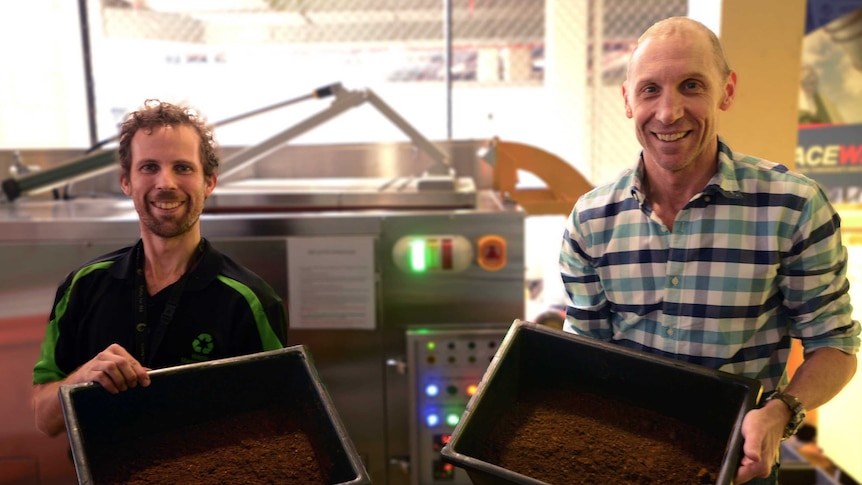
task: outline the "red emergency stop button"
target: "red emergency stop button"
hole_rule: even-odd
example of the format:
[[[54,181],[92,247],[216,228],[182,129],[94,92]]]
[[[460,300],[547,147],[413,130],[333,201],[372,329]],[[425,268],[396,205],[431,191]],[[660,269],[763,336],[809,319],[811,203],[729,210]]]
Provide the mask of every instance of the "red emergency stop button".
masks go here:
[[[479,239],[477,245],[477,262],[480,267],[488,271],[496,271],[501,269],[506,265],[507,257],[506,253],[507,249],[507,245],[505,239],[497,235],[486,235]]]

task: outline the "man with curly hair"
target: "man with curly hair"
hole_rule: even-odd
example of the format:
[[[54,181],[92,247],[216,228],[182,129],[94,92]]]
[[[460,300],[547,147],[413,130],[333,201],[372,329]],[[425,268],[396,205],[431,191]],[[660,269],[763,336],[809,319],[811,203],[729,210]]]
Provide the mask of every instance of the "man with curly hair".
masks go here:
[[[149,370],[282,348],[286,344],[287,318],[281,298],[258,276],[216,250],[201,234],[200,217],[206,200],[216,186],[219,161],[211,131],[192,109],[149,99],[140,110],[133,112],[122,125],[119,140],[120,184],[124,193],[132,198],[139,217],[140,240],[135,244],[95,258],[70,273],[57,290],[39,360],[34,367],[33,403],[37,427],[48,435],[57,435],[66,427],[57,391],[61,385],[96,382],[112,393],[150,384]]]

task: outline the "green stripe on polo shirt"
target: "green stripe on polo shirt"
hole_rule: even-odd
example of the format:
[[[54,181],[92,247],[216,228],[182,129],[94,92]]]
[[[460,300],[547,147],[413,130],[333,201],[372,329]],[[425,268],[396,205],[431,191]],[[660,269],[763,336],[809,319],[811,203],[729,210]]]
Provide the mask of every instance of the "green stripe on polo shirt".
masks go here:
[[[219,275],[218,279],[241,294],[249,305],[251,311],[254,317],[264,351],[279,349],[283,347],[280,341],[274,332],[269,322],[269,320],[257,295],[246,285],[223,275]]]
[[[67,375],[56,364],[55,355],[56,343],[59,338],[59,321],[65,314],[71,293],[77,282],[85,276],[95,271],[109,268],[113,265],[114,261],[104,261],[85,266],[78,271],[65,291],[63,296],[57,303],[54,309],[54,318],[50,320],[46,332],[46,337],[43,343],[39,359],[34,367],[34,384],[41,384],[63,379]]]

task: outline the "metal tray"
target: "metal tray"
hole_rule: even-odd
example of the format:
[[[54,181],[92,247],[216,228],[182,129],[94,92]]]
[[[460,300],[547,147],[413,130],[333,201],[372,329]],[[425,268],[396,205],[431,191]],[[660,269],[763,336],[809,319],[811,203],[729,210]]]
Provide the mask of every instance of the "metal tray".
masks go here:
[[[465,470],[475,485],[496,484],[548,485],[543,482],[483,460],[479,451],[492,430],[520,397],[536,389],[557,387],[582,389],[615,398],[673,417],[701,429],[727,443],[716,485],[730,485],[738,467],[742,444],[740,430],[744,414],[754,407],[760,396],[761,386],[759,381],[617,346],[612,344],[579,336],[533,323],[515,320],[483,377],[477,391],[468,404],[448,443],[441,451],[442,459]]]
[[[167,430],[181,429],[239,413],[279,405],[300,417],[304,430],[316,451],[319,464],[329,484],[356,485],[371,483],[366,470],[345,430],[305,346],[293,346],[288,348],[249,355],[150,371],[151,385],[145,388],[140,386],[117,394],[111,394],[95,383],[61,386],[60,396],[78,479],[80,484],[93,484],[94,472],[100,464],[90,461],[96,447],[123,446],[134,440]]]

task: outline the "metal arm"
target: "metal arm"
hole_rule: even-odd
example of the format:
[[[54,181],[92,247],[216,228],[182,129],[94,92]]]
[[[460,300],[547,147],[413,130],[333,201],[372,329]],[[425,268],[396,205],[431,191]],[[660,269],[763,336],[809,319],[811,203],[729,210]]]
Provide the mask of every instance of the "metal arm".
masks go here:
[[[373,92],[369,90],[352,91],[344,89],[340,83],[329,86],[328,92],[336,97],[329,107],[315,114],[295,125],[254,146],[249,147],[234,154],[223,162],[219,177],[221,181],[228,180],[235,175],[281,145],[365,102],[369,102],[408,136],[417,147],[431,157],[434,163],[428,170],[429,175],[450,177],[454,178],[447,155],[423,136]]]
[[[446,154],[417,131],[405,120],[371,90],[365,90],[360,93],[353,93],[353,95],[361,95],[408,136],[414,144],[431,157],[435,162],[433,166],[429,168],[428,173],[435,175],[445,175],[449,173],[450,166],[450,162]]]
[[[446,154],[422,135],[373,92],[369,90],[353,91],[344,89],[340,82],[317,89],[311,94],[220,121],[213,126],[219,126],[303,100],[333,95],[335,99],[328,108],[256,145],[244,149],[223,160],[219,176],[220,181],[228,180],[245,168],[290,140],[367,101],[405,133],[418,148],[430,156],[434,163],[428,170],[424,179],[419,181],[419,187],[437,190],[454,188],[454,173]],[[114,137],[99,143],[90,149],[86,155],[49,170],[31,174],[21,178],[9,178],[3,181],[0,201],[12,201],[23,195],[35,194],[108,172],[116,168],[116,158],[113,150],[97,150],[102,146],[118,138]]]
[[[19,178],[10,177],[2,182],[2,188],[5,201],[11,202],[21,196],[41,193],[56,188],[81,180],[105,173],[116,169],[116,158],[113,150],[101,150],[78,158],[49,170],[31,173]]]

